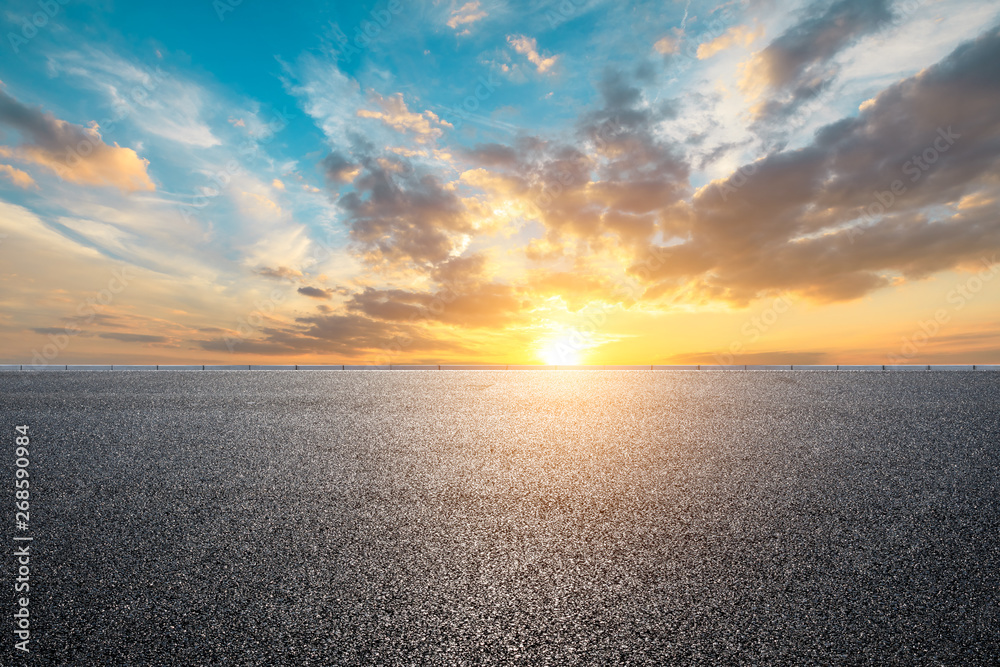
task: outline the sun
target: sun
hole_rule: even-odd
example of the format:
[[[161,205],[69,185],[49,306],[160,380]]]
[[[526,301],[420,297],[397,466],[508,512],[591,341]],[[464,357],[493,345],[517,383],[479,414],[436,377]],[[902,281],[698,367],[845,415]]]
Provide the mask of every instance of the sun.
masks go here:
[[[575,340],[571,337],[566,336],[547,340],[538,351],[538,356],[546,365],[581,365],[583,356],[580,348],[579,339]]]

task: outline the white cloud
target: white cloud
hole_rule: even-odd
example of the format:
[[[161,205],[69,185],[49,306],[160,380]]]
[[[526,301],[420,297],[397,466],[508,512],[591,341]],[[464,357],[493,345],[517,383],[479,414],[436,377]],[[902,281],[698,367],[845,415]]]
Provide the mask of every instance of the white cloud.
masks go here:
[[[300,65],[294,73],[289,66],[285,68],[289,77],[285,82],[286,86],[291,93],[300,99],[302,108],[317,124],[331,142],[341,146],[349,144],[349,135],[357,123],[356,111],[365,104],[359,84],[341,71],[334,62],[320,60],[310,55],[306,55],[300,61]]]
[[[453,11],[447,23],[448,27],[455,29],[463,25],[470,25],[488,16],[487,12],[481,8],[481,3],[477,0],[476,1],[468,2],[461,7]],[[459,34],[468,34],[470,30],[466,29]]]
[[[88,48],[82,51],[70,51],[51,58],[48,63],[50,71],[55,74],[65,73],[81,80],[85,87],[102,92],[106,97],[111,108],[107,119],[94,119],[105,126],[109,120],[114,123],[126,120],[145,132],[182,144],[203,148],[222,144],[204,119],[206,108],[218,105],[218,101],[200,85],[174,76],[160,70],[149,70],[109,52]]]
[[[71,256],[79,256],[95,259],[102,257],[96,250],[82,245],[55,230],[44,222],[37,214],[24,207],[0,201],[0,231],[8,235],[0,249],[10,251],[14,246],[15,241],[27,241],[32,247],[47,248],[55,252]]]

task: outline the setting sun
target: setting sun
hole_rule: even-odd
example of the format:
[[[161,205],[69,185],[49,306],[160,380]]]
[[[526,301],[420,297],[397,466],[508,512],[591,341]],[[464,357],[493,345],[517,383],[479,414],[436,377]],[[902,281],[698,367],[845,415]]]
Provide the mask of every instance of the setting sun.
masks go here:
[[[578,365],[583,363],[582,341],[579,336],[564,335],[559,337],[545,341],[539,350],[538,356],[546,365]]]

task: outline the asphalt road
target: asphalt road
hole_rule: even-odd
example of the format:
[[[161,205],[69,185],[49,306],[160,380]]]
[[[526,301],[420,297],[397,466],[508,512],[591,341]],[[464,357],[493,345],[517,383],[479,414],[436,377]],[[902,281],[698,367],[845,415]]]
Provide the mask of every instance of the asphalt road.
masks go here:
[[[637,664],[997,664],[1000,647],[1000,373],[644,372],[345,372],[0,373],[0,436],[5,458],[2,489],[13,504],[15,424],[30,425],[32,653],[27,661],[13,649],[13,602],[6,598],[0,663],[16,665]],[[14,583],[13,506],[4,511],[3,588]]]

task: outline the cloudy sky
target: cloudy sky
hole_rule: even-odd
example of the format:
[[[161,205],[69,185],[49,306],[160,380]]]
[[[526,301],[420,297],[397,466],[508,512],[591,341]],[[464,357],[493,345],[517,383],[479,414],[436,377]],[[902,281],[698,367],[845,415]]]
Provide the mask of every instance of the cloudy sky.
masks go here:
[[[296,363],[779,363],[1000,362],[1000,5],[981,1],[857,0],[622,3],[608,0],[329,3],[208,0],[143,3],[5,1],[0,77],[0,362]]]

